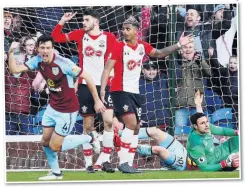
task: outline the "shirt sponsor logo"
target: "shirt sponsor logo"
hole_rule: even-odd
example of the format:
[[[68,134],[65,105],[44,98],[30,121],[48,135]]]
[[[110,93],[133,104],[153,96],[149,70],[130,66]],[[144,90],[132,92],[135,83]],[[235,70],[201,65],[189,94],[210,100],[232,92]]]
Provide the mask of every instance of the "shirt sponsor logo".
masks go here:
[[[140,59],[137,63],[135,60],[129,60],[127,64],[127,66],[130,71],[134,69],[136,66],[137,64],[140,68],[141,64],[141,60]]]
[[[53,80],[49,79],[47,81],[48,86],[51,87],[55,87],[55,84]]]
[[[55,84],[53,80],[49,79],[47,80],[47,84],[48,86],[50,91],[59,92],[63,91],[62,90],[61,87],[55,88],[56,85]]]
[[[59,68],[57,67],[52,67],[52,72],[54,75],[58,75],[59,73]]]
[[[89,46],[88,45],[85,49],[85,54],[87,57],[91,57],[95,55],[98,57],[102,56],[103,52],[100,50],[95,51],[95,49],[93,47]]]

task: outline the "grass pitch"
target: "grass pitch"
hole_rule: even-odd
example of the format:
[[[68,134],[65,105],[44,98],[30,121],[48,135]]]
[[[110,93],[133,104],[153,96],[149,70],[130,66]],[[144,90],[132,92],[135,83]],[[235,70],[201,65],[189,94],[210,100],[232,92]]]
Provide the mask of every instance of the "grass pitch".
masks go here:
[[[211,172],[189,171],[145,171],[139,174],[124,174],[120,172],[110,173],[106,173],[101,171],[91,174],[86,173],[88,172],[82,171],[63,171],[64,176],[62,180],[57,180],[57,182],[62,181],[83,181],[83,182],[87,181],[91,181],[95,182],[98,181],[129,180],[148,180],[173,179],[171,180],[178,179],[186,179],[184,180],[193,179],[213,179],[217,178],[228,179],[239,179],[239,171],[227,172]],[[38,178],[47,174],[47,171],[37,171],[33,172],[7,172],[6,177],[6,182],[38,182]]]

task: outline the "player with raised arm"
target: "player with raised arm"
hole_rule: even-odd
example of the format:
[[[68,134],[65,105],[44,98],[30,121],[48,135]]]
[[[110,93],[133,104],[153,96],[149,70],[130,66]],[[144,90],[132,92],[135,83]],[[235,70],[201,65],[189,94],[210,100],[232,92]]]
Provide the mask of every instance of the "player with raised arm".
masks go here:
[[[63,176],[59,167],[57,152],[59,151],[63,151],[74,148],[82,144],[90,142],[95,139],[88,135],[82,135],[79,137],[75,136],[67,136],[73,128],[75,123],[79,108],[79,104],[74,89],[74,77],[80,77],[85,79],[93,97],[95,103],[94,107],[97,112],[105,112],[105,107],[99,98],[94,82],[91,76],[73,63],[73,62],[68,59],[54,53],[54,41],[52,37],[48,35],[43,35],[38,38],[37,43],[38,55],[32,58],[22,65],[16,65],[14,55],[14,51],[20,44],[16,42],[12,43],[9,50],[9,66],[11,73],[19,73],[37,69],[42,75],[46,81],[50,92],[50,103],[47,107],[42,119],[43,133],[41,142],[49,165],[52,170],[47,176],[41,177],[38,180],[49,180],[62,179]]]
[[[230,171],[234,170],[239,167],[239,139],[238,134],[239,136],[239,131],[234,129],[219,127],[210,124],[208,118],[203,112],[201,104],[204,96],[200,96],[199,90],[197,93],[199,96],[195,98],[195,102],[197,110],[197,113],[191,116],[191,121],[193,128],[190,133],[188,138],[187,145],[187,151],[190,158],[187,166],[189,169],[194,168],[197,166],[200,170],[205,171],[219,171],[221,170],[226,171]],[[217,146],[214,145],[213,139],[213,135],[231,136],[227,141]]]
[[[61,19],[52,32],[52,36],[56,42],[66,42],[73,41],[77,42],[78,47],[79,59],[79,66],[91,74],[96,85],[99,94],[100,91],[101,76],[106,62],[116,41],[115,37],[112,33],[101,31],[99,25],[100,21],[100,17],[97,11],[90,8],[84,10],[83,15],[83,29],[74,30],[69,33],[64,34],[61,32],[64,24],[72,19],[77,13],[65,13]],[[109,93],[109,89],[107,86],[106,90],[106,94],[104,103],[107,109],[102,115],[104,124],[104,128],[102,145],[103,145],[102,151],[95,165],[101,165],[103,170],[107,172],[114,172],[114,170],[111,166],[110,161],[110,155],[112,151],[113,145],[113,137],[114,135],[112,127],[113,109],[113,104]],[[76,87],[78,84],[78,95],[80,106],[80,112],[83,117],[84,134],[91,132],[93,128],[95,111],[93,107],[94,102],[90,93],[89,92],[86,81],[81,79],[76,82]],[[92,146],[89,144],[84,144],[83,147],[87,171],[89,173],[93,173],[94,169],[92,166]],[[99,154],[100,149],[95,150],[95,152]]]
[[[121,141],[121,150],[119,153],[120,162],[119,163],[119,170],[125,173],[134,173],[138,172],[137,169],[133,168],[128,162],[132,163],[135,154],[138,143],[138,122],[140,121],[141,111],[139,88],[139,81],[142,63],[143,58],[145,54],[152,57],[163,58],[177,50],[183,45],[185,45],[193,41],[193,36],[189,35],[185,37],[182,35],[178,43],[160,50],[154,48],[149,44],[143,41],[137,40],[137,31],[139,27],[139,23],[134,17],[130,16],[123,24],[122,32],[125,39],[117,44],[112,52],[112,57],[108,61],[103,72],[101,81],[101,98],[104,102],[105,90],[110,72],[114,66],[114,77],[112,81],[110,89],[116,115],[121,118],[126,126],[122,134]]]

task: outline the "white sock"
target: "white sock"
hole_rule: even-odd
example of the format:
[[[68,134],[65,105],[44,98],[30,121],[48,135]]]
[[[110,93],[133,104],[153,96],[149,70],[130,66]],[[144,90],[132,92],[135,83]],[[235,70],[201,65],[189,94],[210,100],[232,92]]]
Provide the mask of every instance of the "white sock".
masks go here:
[[[125,128],[122,133],[121,140],[121,149],[118,153],[119,159],[119,163],[120,165],[126,162],[128,162],[129,148],[132,141],[132,139],[134,132],[133,130],[126,128]]]
[[[92,146],[90,143],[85,143],[87,144],[83,144],[83,153],[84,155],[86,169],[88,166],[92,166],[92,155],[93,151]]]
[[[132,166],[133,166],[133,163],[136,151],[138,144],[138,135],[133,135],[132,142],[129,149],[128,160],[129,165]]]
[[[114,132],[112,131],[113,132],[104,131],[103,134],[103,139],[102,143],[103,147],[99,157],[97,160],[96,164],[94,165],[103,165],[101,164],[107,161],[110,162],[110,157],[112,150],[113,146],[114,148],[113,142]]]

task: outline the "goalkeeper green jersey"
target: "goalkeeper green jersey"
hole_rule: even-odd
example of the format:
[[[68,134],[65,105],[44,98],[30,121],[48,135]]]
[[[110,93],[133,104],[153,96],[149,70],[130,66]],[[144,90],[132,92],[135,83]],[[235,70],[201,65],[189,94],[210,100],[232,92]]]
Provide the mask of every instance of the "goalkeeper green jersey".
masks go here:
[[[220,163],[221,161],[226,159],[231,153],[234,153],[239,151],[239,139],[236,135],[235,130],[227,128],[219,127],[210,124],[210,132],[205,134],[200,134],[195,131],[193,127],[190,134],[189,135],[187,143],[187,151],[189,156],[199,168],[200,170],[207,171],[217,171],[222,169]],[[230,136],[235,136],[231,138],[222,144],[215,146],[214,143],[213,139],[213,135]]]

